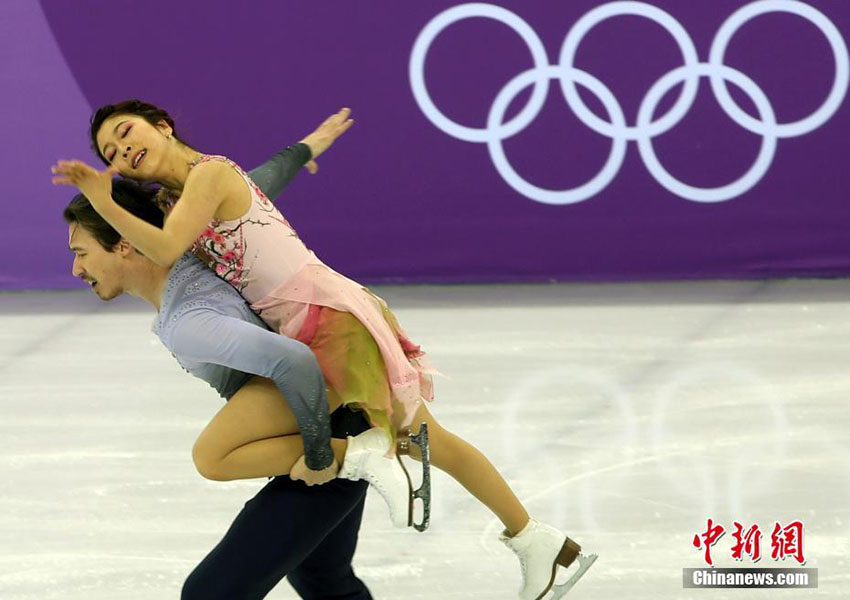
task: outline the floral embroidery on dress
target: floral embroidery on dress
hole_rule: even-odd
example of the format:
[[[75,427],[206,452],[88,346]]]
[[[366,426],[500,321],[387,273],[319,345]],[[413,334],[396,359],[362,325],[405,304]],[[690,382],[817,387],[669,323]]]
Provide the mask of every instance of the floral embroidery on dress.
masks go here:
[[[291,235],[298,237],[291,226],[261,190],[239,166],[229,159],[211,155],[205,155],[190,164],[190,168],[208,161],[217,160],[225,162],[236,170],[249,185],[252,191],[252,206],[256,206],[263,218],[249,217],[251,210],[240,218],[232,221],[222,221],[215,219],[209,224],[192,246],[193,253],[211,268],[216,274],[242,293],[248,283],[247,277],[250,265],[246,266],[245,259],[248,248],[244,227],[249,226],[265,227],[272,224],[265,219],[281,222],[291,231]]]
[[[241,292],[244,284],[243,279],[244,270],[245,240],[241,230],[244,223],[240,220],[237,226],[231,229],[222,229],[220,221],[214,220],[199,237],[193,245],[192,249],[195,255],[214,270],[216,274]]]

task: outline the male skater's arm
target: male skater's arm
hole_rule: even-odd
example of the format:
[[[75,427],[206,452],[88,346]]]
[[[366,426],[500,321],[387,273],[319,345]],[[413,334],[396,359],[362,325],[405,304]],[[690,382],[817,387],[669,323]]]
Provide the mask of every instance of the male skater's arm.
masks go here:
[[[307,346],[297,341],[272,332],[255,324],[205,308],[198,308],[182,314],[172,330],[170,347],[178,359],[220,365],[231,369],[272,379],[291,408],[303,439],[305,463],[309,469],[318,471],[330,467],[334,459],[330,444],[331,433],[327,398],[322,374],[315,356]]]
[[[316,158],[330,147],[334,141],[353,125],[353,120],[349,118],[350,109],[344,108],[327,119],[314,131],[298,143],[286,148],[258,167],[248,172],[249,176],[268,198],[273,201],[278,197],[304,165]],[[311,173],[315,173],[318,168],[316,164],[312,162]]]
[[[303,166],[311,159],[312,155],[309,146],[300,142],[286,148],[258,167],[248,172],[249,176],[267,197],[273,201],[280,195]]]

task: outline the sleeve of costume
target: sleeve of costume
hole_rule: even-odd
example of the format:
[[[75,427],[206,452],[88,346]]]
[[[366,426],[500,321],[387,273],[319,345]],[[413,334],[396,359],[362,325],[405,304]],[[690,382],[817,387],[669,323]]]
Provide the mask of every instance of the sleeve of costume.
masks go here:
[[[330,444],[331,434],[325,383],[315,356],[306,345],[237,318],[230,317],[212,310],[197,309],[185,314],[176,325],[171,335],[172,350],[179,358],[214,364],[273,380],[293,412],[303,439],[306,466],[317,471],[329,467],[334,460]]]
[[[286,148],[258,167],[250,171],[248,175],[267,197],[273,201],[279,196],[303,166],[312,158],[310,147],[302,143],[297,143]]]

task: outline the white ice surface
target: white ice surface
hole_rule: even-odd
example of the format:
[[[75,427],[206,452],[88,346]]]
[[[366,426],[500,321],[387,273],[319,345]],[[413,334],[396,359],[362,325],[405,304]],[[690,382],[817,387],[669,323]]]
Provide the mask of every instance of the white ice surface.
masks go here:
[[[500,469],[534,516],[565,530],[601,558],[568,597],[575,600],[850,598],[850,513],[850,447],[847,403],[850,393],[850,284],[847,280],[586,285],[377,288],[445,376],[437,381],[434,413],[442,424],[478,446]],[[153,315],[147,306],[128,298],[105,304],[86,292],[0,294],[0,600],[102,600],[178,598],[183,579],[219,538],[240,508],[264,482],[211,483],[196,474],[190,458],[191,443],[222,402],[208,386],[184,373],[148,330]],[[513,599],[521,576],[516,560],[497,540],[499,523],[454,481],[437,472],[431,529],[425,534],[391,529],[381,497],[369,496],[354,568],[378,599]],[[765,534],[759,567],[798,566],[771,560],[769,537],[774,521],[803,520],[806,566],[820,569],[818,590],[683,590],[681,568],[702,566],[702,553],[690,544],[709,516],[731,530],[733,520],[760,525]],[[712,551],[718,566],[753,566],[731,560],[731,532]],[[268,598],[296,598],[285,581]]]

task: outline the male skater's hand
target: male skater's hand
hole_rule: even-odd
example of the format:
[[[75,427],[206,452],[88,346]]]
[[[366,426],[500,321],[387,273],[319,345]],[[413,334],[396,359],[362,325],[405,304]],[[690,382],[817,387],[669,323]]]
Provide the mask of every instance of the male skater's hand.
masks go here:
[[[304,166],[308,171],[311,175],[315,175],[319,169],[318,165],[315,161],[311,159],[311,160],[307,162]]]
[[[304,456],[302,455],[290,471],[290,478],[293,480],[303,480],[308,486],[324,484],[336,478],[339,468],[338,462],[334,459],[332,464],[328,468],[321,470],[315,470],[309,469],[306,465]]]
[[[353,119],[348,118],[351,112],[351,108],[344,108],[327,118],[316,130],[300,141],[309,146],[312,154],[312,159],[305,165],[312,175],[318,170],[318,166],[315,162],[316,158],[330,147],[331,144],[354,124]]]

